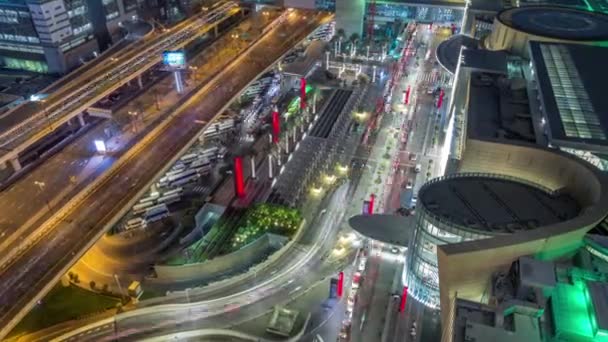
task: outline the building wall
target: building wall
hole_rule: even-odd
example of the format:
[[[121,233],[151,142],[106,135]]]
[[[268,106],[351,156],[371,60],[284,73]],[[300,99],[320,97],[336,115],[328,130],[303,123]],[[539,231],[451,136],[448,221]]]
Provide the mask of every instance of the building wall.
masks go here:
[[[0,66],[13,69],[22,69],[39,72],[46,72],[47,70],[43,49],[40,45],[40,40],[32,19],[30,11],[28,7],[25,3],[2,3],[0,6]]]
[[[314,0],[284,0],[284,6],[290,8],[315,9],[316,7],[316,1]]]
[[[118,30],[118,23],[135,15],[139,5],[138,0],[28,0],[21,3],[12,3],[0,4],[0,65],[10,68],[23,69],[40,72],[65,73],[80,64],[80,59],[104,50],[111,44],[111,34]]]
[[[438,259],[442,323],[445,328],[443,341],[450,341],[450,317],[455,296],[475,301],[487,302],[492,273],[498,270],[506,270],[513,261],[524,255],[535,255],[541,258],[550,259],[555,255],[566,253],[579,247],[586,232],[594,227],[608,215],[608,177],[592,166],[562,152],[530,146],[508,144],[468,139],[466,145],[459,171],[464,172],[491,172],[516,177],[556,190],[566,191],[578,201],[583,208],[579,216],[571,220],[533,230],[507,236],[440,246],[437,253]]]
[[[582,44],[594,44],[597,42],[589,42],[573,41],[544,37],[531,34],[517,30],[504,24],[495,18],[492,31],[486,38],[484,42],[485,47],[490,50],[506,50],[514,54],[521,56],[529,59],[528,42],[532,40],[536,41],[555,42]]]
[[[343,29],[348,37],[354,33],[360,36],[362,35],[365,10],[365,0],[336,0],[336,30]]]
[[[28,3],[29,10],[34,24],[38,33],[38,36],[42,44],[58,44],[72,35],[72,32],[66,7],[63,0],[53,0],[48,2],[38,3]]]

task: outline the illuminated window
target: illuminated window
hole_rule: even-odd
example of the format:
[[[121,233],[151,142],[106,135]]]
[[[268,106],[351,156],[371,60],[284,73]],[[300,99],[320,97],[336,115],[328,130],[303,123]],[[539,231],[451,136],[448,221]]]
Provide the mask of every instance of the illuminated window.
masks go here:
[[[580,79],[580,76],[566,47],[554,45],[541,45],[541,50],[554,95],[558,110],[566,136],[570,137],[590,139],[606,139],[598,117],[594,109],[587,92]]]

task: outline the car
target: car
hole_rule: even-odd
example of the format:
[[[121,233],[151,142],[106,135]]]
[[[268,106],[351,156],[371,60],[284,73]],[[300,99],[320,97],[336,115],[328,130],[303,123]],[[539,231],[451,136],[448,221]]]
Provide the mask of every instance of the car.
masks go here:
[[[364,257],[360,258],[360,260],[358,270],[362,272],[362,271],[366,270],[365,269],[367,258]]]
[[[413,185],[411,181],[407,181],[406,188],[407,189],[412,189]]]
[[[417,164],[415,167],[414,171],[415,173],[419,173],[421,172],[421,168],[422,168],[421,164]]]
[[[361,281],[361,274],[360,272],[356,272],[353,274],[352,287],[352,288],[356,290],[359,286]]]
[[[417,159],[417,155],[413,153],[412,152],[409,156],[409,160],[412,161],[416,161]]]
[[[395,254],[399,254],[400,252],[399,248],[395,247],[392,247],[391,250],[392,253]]]

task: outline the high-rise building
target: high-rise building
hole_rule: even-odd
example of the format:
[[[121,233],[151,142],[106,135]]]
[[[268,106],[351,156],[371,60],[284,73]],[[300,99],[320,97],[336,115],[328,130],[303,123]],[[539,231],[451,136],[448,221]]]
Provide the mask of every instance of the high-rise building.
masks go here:
[[[93,53],[105,50],[112,42],[112,36],[119,30],[118,23],[134,16],[139,5],[137,0],[11,0],[0,4],[0,65],[6,68],[29,70],[44,73],[64,73],[79,65],[83,58],[90,57]]]

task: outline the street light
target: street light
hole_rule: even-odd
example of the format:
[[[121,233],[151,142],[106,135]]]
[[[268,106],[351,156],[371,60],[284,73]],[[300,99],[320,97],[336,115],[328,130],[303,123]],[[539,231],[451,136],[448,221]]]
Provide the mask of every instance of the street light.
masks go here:
[[[128,111],[128,115],[131,117],[131,121],[133,125],[133,132],[137,132],[137,129],[136,120],[139,115],[139,112],[137,111]]]
[[[189,71],[190,69],[191,74],[196,82],[198,74],[197,72],[198,68],[197,66],[196,66],[188,66]]]
[[[46,97],[49,95],[43,94],[35,94],[30,96],[30,100],[31,102],[35,102],[39,108],[39,110],[42,110],[47,121],[48,126],[51,131],[52,131],[52,127],[47,108],[45,105],[46,101]]]
[[[38,181],[34,181],[34,185],[36,185],[39,189],[40,190],[39,195],[42,195],[42,193],[46,185],[46,183]],[[44,195],[45,202],[50,213],[51,209],[51,206],[49,201],[47,197],[45,196]]]
[[[329,185],[333,184],[336,180],[336,176],[334,175],[325,175],[324,179],[325,183]]]

